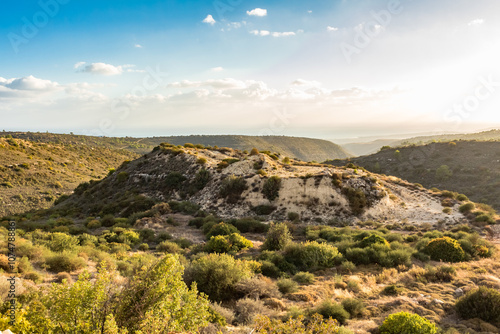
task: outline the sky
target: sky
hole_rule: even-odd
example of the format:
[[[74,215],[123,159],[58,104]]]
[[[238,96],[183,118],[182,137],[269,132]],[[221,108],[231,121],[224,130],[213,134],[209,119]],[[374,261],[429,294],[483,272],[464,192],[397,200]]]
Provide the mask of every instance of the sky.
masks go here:
[[[500,127],[500,20],[500,2],[493,0],[337,0],[295,1],[213,0],[209,1],[107,0],[3,1],[0,16],[0,130],[54,132],[106,136],[154,136],[206,134],[288,135],[330,139],[424,133],[463,132]]]

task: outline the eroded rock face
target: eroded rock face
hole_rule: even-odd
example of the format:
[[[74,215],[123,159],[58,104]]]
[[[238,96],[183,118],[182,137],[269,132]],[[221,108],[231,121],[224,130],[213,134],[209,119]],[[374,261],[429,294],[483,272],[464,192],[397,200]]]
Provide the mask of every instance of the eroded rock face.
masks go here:
[[[152,152],[123,166],[96,186],[105,192],[114,189],[118,192],[128,191],[141,194],[161,201],[178,200],[186,200],[200,205],[203,210],[212,211],[223,217],[236,218],[250,216],[261,216],[268,220],[285,220],[291,212],[303,221],[310,221],[327,223],[335,220],[349,223],[359,220],[372,220],[400,222],[406,220],[410,223],[434,223],[440,222],[458,223],[463,217],[458,211],[458,203],[451,209],[451,213],[444,214],[440,199],[432,192],[396,178],[373,174],[360,169],[312,164],[296,161],[287,164],[279,162],[284,159],[271,154],[262,154],[250,155],[230,149],[205,149],[161,146]]]

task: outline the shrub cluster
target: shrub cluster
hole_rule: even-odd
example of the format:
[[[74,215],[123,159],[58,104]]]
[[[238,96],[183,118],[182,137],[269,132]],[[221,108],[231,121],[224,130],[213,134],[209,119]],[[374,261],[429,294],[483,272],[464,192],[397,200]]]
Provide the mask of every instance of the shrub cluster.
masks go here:
[[[263,187],[262,192],[263,193],[265,198],[266,198],[270,201],[274,201],[275,199],[279,197],[279,191],[281,187],[281,178],[278,176],[272,176],[266,180]]]
[[[485,287],[479,287],[481,288],[470,291],[456,302],[456,308],[459,315],[464,319],[479,318],[485,321],[500,323],[500,292],[494,289]]]
[[[241,177],[237,177],[233,175],[228,177],[223,180],[221,185],[220,192],[220,197],[226,198],[227,202],[233,204],[237,203],[240,199],[242,192],[247,189],[247,185],[245,180]]]

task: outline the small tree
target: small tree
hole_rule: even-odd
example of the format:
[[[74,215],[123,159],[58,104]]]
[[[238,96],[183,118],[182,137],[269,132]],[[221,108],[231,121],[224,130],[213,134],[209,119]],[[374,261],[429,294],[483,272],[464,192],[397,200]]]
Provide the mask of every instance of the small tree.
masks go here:
[[[119,303],[116,314],[116,321],[119,326],[127,328],[132,333],[141,330],[148,333],[165,332],[184,332],[195,331],[200,327],[206,325],[209,316],[208,303],[204,296],[199,296],[195,283],[189,290],[182,278],[184,269],[177,256],[167,255],[149,268],[141,272],[131,280],[118,297]]]
[[[286,224],[284,223],[279,223],[275,224],[272,224],[267,234],[266,239],[262,246],[263,250],[281,250],[285,248],[291,241],[292,237]]]

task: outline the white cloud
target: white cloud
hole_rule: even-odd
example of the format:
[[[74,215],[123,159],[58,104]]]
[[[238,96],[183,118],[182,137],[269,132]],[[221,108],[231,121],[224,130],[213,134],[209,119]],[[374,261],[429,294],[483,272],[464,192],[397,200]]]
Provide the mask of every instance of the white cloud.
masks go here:
[[[216,68],[212,68],[211,71],[214,72],[219,72],[224,71],[224,68],[222,67],[214,67]]]
[[[137,48],[143,48],[143,46],[139,44],[135,44],[134,47]]]
[[[294,32],[273,32],[272,35],[274,37],[283,37],[294,36],[297,34]]]
[[[56,82],[48,80],[40,79],[30,75],[30,76],[19,78],[15,78],[7,79],[0,77],[0,98],[22,98],[20,99],[30,98],[47,93],[56,92],[61,90],[61,86]]]
[[[180,82],[175,82],[168,85],[168,87],[179,88],[189,88],[206,87],[210,87],[218,89],[233,89],[242,88],[246,87],[246,83],[242,81],[230,78],[224,79],[211,80],[199,81],[194,81],[184,80]]]
[[[265,30],[253,30],[249,33],[257,36],[266,36],[281,37],[285,37],[294,36],[297,34],[294,32],[272,32]],[[301,33],[304,31],[300,30],[297,32]]]
[[[39,91],[52,91],[58,88],[59,84],[55,82],[48,80],[39,79],[31,75],[27,77],[11,79],[7,80],[7,79],[0,78],[0,85],[4,86],[13,90],[18,90]]]
[[[468,23],[468,26],[474,26],[481,25],[485,22],[484,19],[475,19]]]
[[[332,32],[338,31],[338,28],[337,27],[327,26],[327,31]]]
[[[311,10],[306,11],[310,14],[314,11]]]
[[[207,15],[207,17],[201,22],[206,23],[212,25],[214,25],[216,22],[212,15]]]
[[[266,30],[254,30],[249,32],[252,34],[258,36],[266,36],[270,35],[270,32]]]
[[[86,64],[86,62],[77,62],[74,66],[75,69],[80,68],[78,67],[82,67],[81,66]]]
[[[123,73],[123,69],[127,67],[131,67],[130,65],[118,66],[102,63],[96,63],[88,64],[80,62],[75,65],[75,68],[78,69],[78,72],[89,73],[93,74],[106,75],[117,75]]]
[[[250,11],[247,11],[247,15],[251,16],[255,16],[262,17],[267,16],[267,9],[256,8]]]
[[[290,84],[293,86],[312,86],[314,87],[321,86],[321,83],[317,81],[311,81],[300,79],[296,79]]]

